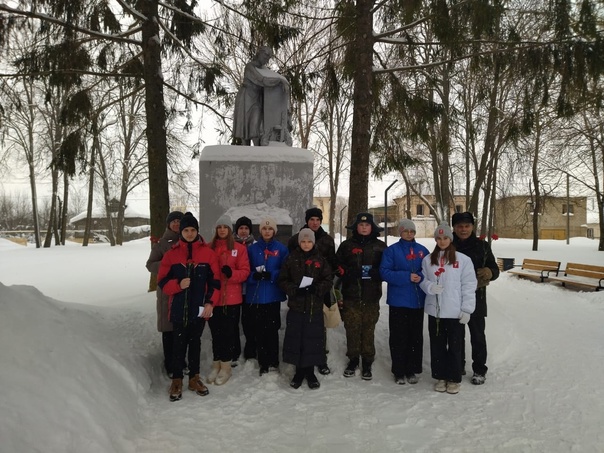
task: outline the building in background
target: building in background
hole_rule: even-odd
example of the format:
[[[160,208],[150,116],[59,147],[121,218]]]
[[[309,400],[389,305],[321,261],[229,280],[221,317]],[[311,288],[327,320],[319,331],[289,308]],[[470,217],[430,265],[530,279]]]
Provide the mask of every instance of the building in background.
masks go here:
[[[539,239],[551,239],[562,240],[568,237],[587,237],[587,197],[557,197],[545,196],[542,200],[538,215],[539,219]],[[533,239],[533,214],[535,205],[530,195],[519,195],[500,198],[495,203],[495,210],[494,231],[501,237],[524,239]]]
[[[438,223],[430,206],[434,206],[436,199],[435,195],[428,194],[420,196],[414,194],[410,194],[393,199],[396,204],[398,220],[411,217],[416,226],[416,237],[420,238],[425,237],[431,237]],[[463,212],[467,210],[466,205],[466,197],[462,195],[456,195],[453,197],[454,201],[449,207],[450,216],[457,212]],[[398,236],[396,229],[392,235]]]

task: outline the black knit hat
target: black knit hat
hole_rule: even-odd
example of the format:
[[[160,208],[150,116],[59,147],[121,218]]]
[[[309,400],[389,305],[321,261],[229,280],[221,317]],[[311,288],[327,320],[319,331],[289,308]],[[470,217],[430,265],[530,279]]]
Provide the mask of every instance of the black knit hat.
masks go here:
[[[323,218],[323,215],[322,210],[316,207],[314,207],[307,210],[306,209],[305,217],[305,221],[308,222],[311,217],[318,217],[322,222]]]
[[[196,229],[199,233],[199,225],[198,221],[193,215],[191,212],[186,212],[183,216],[180,222],[180,232],[181,234],[183,230],[188,227],[192,227]]]
[[[452,225],[454,226],[459,223],[469,223],[473,225],[475,224],[475,221],[473,216],[472,213],[468,212],[464,212],[460,213],[457,213],[453,214],[452,219]]]
[[[172,221],[177,220],[181,220],[184,214],[180,211],[173,211],[169,213],[166,219],[166,224],[169,226]]]
[[[352,225],[346,227],[347,229],[355,231],[358,225],[358,224],[364,222],[372,224],[372,233],[378,233],[385,230],[374,223],[373,214],[365,212],[360,212],[362,213],[357,214],[355,221]]]
[[[252,222],[248,217],[244,216],[242,216],[236,220],[234,232],[237,233],[240,226],[247,226],[249,229],[251,233],[252,229]]]

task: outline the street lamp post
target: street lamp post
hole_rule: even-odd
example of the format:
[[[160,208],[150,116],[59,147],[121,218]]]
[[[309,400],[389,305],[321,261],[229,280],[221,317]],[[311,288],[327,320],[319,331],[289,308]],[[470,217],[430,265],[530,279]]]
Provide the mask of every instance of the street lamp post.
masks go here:
[[[342,214],[345,208],[346,210],[347,206],[346,204],[340,211],[340,229],[339,227],[340,233],[340,243],[342,240]]]
[[[395,180],[385,189],[384,198],[385,196],[384,212],[385,234],[385,243],[387,246],[388,240],[388,206],[388,192],[392,186],[399,180]]]

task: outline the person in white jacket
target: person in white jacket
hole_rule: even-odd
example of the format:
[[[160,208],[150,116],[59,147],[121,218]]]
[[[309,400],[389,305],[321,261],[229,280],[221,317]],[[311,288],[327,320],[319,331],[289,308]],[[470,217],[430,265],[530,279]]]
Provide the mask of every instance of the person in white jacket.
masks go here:
[[[431,361],[431,374],[436,381],[435,391],[453,394],[459,393],[462,373],[462,355],[464,336],[464,327],[475,308],[475,294],[477,283],[474,267],[470,258],[457,252],[452,243],[453,235],[451,228],[445,223],[441,223],[434,232],[436,244],[434,251],[422,260],[422,272],[425,278],[419,285],[426,294],[425,311],[429,316],[428,320]]]

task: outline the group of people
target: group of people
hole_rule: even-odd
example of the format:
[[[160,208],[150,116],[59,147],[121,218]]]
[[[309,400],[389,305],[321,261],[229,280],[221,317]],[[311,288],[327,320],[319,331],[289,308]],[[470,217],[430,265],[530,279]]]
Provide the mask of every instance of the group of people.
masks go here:
[[[380,266],[380,275],[388,284],[387,301],[389,308],[389,342],[392,364],[391,371],[397,384],[418,383],[417,374],[422,373],[422,362],[424,314],[428,314],[428,331],[430,343],[431,374],[436,381],[434,388],[437,392],[458,393],[465,370],[465,325],[469,326],[472,355],[472,384],[481,385],[485,383],[487,371],[486,314],[486,286],[499,276],[499,269],[489,243],[477,237],[474,230],[475,218],[469,211],[452,215],[452,228],[446,223],[441,223],[434,231],[435,247],[431,253],[415,240],[416,228],[412,220],[404,219],[399,222],[400,241],[385,250]]]
[[[198,222],[191,213],[171,212],[166,219],[167,227],[163,236],[153,248],[147,262],[148,271],[157,274],[157,309],[158,329],[162,334],[165,370],[171,378],[170,401],[182,399],[184,370],[189,375],[188,389],[203,397],[210,392],[200,377],[200,349],[201,337],[206,321],[211,329],[213,361],[206,382],[221,385],[227,382],[242,353],[245,360],[257,359],[260,376],[277,371],[279,366],[279,331],[281,327],[281,303],[287,301],[288,309],[282,351],[282,360],[296,367],[290,386],[299,388],[305,379],[310,390],[321,387],[314,368],[323,376],[331,373],[327,360],[327,340],[323,309],[337,302],[346,333],[347,363],[343,376],[350,378],[359,374],[363,380],[371,380],[375,351],[374,333],[379,316],[383,281],[387,282],[388,289],[391,371],[397,384],[416,384],[422,369],[424,312],[428,315],[432,377],[436,380],[435,391],[457,394],[465,367],[465,323],[470,328],[472,351],[473,385],[485,383],[487,354],[485,333],[486,285],[498,277],[499,271],[488,243],[477,238],[474,232],[474,217],[469,212],[453,214],[453,230],[443,222],[434,232],[436,246],[431,253],[415,240],[415,224],[407,218],[399,222],[400,241],[388,248],[379,238],[381,230],[370,213],[359,213],[350,228],[352,235],[336,249],[334,240],[321,226],[323,215],[319,208],[306,210],[305,225],[289,241],[287,246],[276,240],[277,223],[269,216],[260,221],[257,241],[252,234],[252,221],[246,217],[237,218],[234,229],[230,218],[222,215],[216,222],[213,240],[207,244],[200,235]],[[246,342],[242,352],[239,330],[240,321]]]

